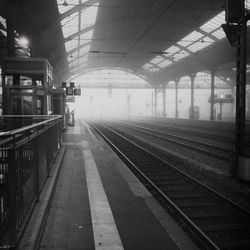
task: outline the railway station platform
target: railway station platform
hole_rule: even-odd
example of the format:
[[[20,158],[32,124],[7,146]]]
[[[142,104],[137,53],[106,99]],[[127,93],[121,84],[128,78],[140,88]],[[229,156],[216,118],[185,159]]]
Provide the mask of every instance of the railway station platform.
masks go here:
[[[63,135],[64,152],[57,164],[58,171],[54,175],[53,188],[48,189],[39,201],[47,200],[47,207],[38,203],[38,211],[34,213],[36,218],[31,218],[18,249],[52,249],[65,250],[84,249],[88,250],[93,249],[117,250],[124,249],[142,250],[163,249],[174,250],[181,249],[194,250],[198,248],[167,212],[161,206],[98,134],[85,124],[78,121],[75,127],[70,127]],[[34,222],[37,218],[37,214],[45,214],[39,226]]]

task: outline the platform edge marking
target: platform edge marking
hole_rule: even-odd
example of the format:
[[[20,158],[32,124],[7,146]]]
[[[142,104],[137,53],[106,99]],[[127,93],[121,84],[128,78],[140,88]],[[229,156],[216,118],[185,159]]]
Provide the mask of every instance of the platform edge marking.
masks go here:
[[[98,170],[94,159],[92,153],[90,149],[87,141],[83,141],[82,146],[83,150],[84,162],[86,174],[87,184],[90,206],[93,230],[95,246],[95,250],[124,250],[117,227],[105,192]]]

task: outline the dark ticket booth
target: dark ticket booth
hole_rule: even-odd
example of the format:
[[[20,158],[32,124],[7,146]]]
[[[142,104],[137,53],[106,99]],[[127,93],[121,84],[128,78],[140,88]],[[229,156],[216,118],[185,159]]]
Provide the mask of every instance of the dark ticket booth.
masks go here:
[[[51,90],[53,83],[53,76],[52,67],[46,59],[38,58],[5,58],[3,62],[2,68],[3,96],[3,115],[49,115],[52,113],[51,94]]]

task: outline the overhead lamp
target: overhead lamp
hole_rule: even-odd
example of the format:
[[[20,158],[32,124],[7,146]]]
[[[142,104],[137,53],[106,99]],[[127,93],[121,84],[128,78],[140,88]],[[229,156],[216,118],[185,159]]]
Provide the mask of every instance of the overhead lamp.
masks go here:
[[[24,36],[20,36],[18,39],[18,42],[22,47],[27,48],[28,48],[29,44],[29,40]]]
[[[65,0],[63,4],[62,5],[66,7],[67,6],[68,6],[67,0]]]

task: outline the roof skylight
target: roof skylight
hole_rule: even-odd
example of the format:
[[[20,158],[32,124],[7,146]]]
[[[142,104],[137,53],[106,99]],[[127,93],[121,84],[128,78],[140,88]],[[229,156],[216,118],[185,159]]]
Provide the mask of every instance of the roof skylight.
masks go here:
[[[80,49],[80,55],[86,54],[89,50],[90,49],[90,45],[86,45],[88,46],[84,46],[84,47]]]
[[[0,22],[3,26],[6,30],[7,29],[6,20],[6,19],[1,16],[0,17]]]
[[[69,56],[67,61],[71,62],[75,60],[80,56],[81,56],[89,51],[94,31],[92,27],[95,25],[97,16],[99,3],[97,3],[91,6],[84,4],[90,0],[57,0],[59,12],[63,14],[61,22],[63,35],[66,40],[65,45],[66,50]],[[80,64],[71,63],[71,65],[76,67]]]
[[[178,52],[173,55],[173,59],[174,61],[178,61],[190,55],[187,51],[181,50],[183,51]]]
[[[195,31],[194,31],[188,35],[178,42],[176,43],[178,44],[184,47],[185,47],[198,40],[202,38],[204,35],[199,32]]]
[[[161,56],[157,56],[151,60],[150,63],[155,64],[157,64],[164,60],[165,59]]]
[[[78,32],[78,13],[76,12],[65,18],[61,21],[62,29],[64,37],[65,38],[66,38],[73,34]]]
[[[147,69],[151,72],[157,72],[161,69],[158,67],[154,66],[149,69]]]
[[[71,40],[65,43],[66,51],[68,52],[76,48],[77,48],[78,45],[78,41],[76,40]]]
[[[91,30],[86,32],[80,35],[80,45],[83,45],[90,42],[92,39],[93,34],[94,30],[93,29]]]
[[[153,67],[153,65],[149,63],[147,63],[143,65],[143,68],[146,70],[148,70]]]
[[[164,52],[168,58],[173,60],[178,61],[190,55],[189,51],[194,53],[203,49],[214,43],[216,39],[223,39],[225,36],[224,32],[221,27],[221,24],[225,23],[225,11],[219,13],[219,14],[212,18],[200,27],[200,30],[195,30],[183,38],[175,44],[166,49]],[[167,66],[171,64],[171,60],[167,61],[161,60],[162,56],[157,56],[149,62],[153,63],[162,68]],[[210,34],[215,38],[215,40],[211,37],[207,35]],[[146,63],[142,68],[145,68]],[[250,0],[246,1],[250,2]]]
[[[246,9],[250,10],[250,0],[245,0],[245,5]]]
[[[193,52],[196,52],[212,44],[213,42],[214,44],[214,40],[210,39],[212,38],[206,37],[203,40],[196,42],[191,45],[186,49],[188,49]]]
[[[169,47],[168,49],[163,52],[169,54],[171,55],[181,50],[180,49],[180,48],[176,46],[172,45],[174,46]]]
[[[93,26],[95,24],[96,20],[97,13],[98,9],[98,5],[100,4],[97,4],[97,6],[92,6],[88,8],[87,8],[81,12],[81,29],[88,28],[86,27]]]
[[[208,33],[210,33],[216,30],[217,29],[219,29],[224,22],[225,24],[225,11],[223,11],[221,12],[213,18],[211,19],[200,27],[200,29]]]
[[[167,60],[165,60],[161,62],[156,66],[159,66],[160,68],[164,68],[173,63],[171,61],[166,59]]]
[[[76,59],[78,55],[78,52],[76,51],[74,52],[70,55],[68,57],[68,61],[70,62]]]
[[[64,5],[65,1],[66,0],[57,0],[58,6],[58,7],[60,14],[62,14],[69,10],[73,8],[77,5],[79,4],[79,0],[68,0],[66,1],[68,5]]]
[[[210,34],[212,35],[218,39],[220,40],[221,39],[225,38],[226,34],[225,36],[225,33],[221,27],[220,29],[219,29],[212,33]]]

